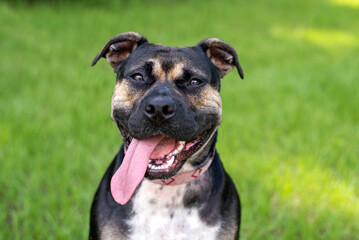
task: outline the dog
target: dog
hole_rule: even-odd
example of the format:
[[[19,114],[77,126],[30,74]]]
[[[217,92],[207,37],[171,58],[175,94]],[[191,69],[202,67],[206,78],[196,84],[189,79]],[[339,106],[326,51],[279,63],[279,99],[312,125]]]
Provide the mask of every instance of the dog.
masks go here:
[[[241,212],[240,200],[233,182],[224,170],[215,147],[218,127],[221,121],[222,107],[220,93],[221,79],[235,67],[243,80],[243,73],[236,52],[228,43],[216,38],[206,38],[193,47],[171,47],[149,43],[145,37],[135,32],[125,32],[117,35],[109,40],[92,62],[92,67],[101,58],[105,58],[113,68],[117,76],[114,92],[111,102],[111,118],[116,124],[123,138],[123,144],[105,174],[94,197],[91,210],[89,239],[95,240],[99,239],[168,240],[183,239],[197,240],[210,239],[228,240],[238,239],[239,235]]]

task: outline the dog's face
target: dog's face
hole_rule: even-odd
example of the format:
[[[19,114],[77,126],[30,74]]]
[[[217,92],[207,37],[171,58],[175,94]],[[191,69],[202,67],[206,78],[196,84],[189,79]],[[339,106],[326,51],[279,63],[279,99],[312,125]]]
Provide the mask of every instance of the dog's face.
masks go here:
[[[136,33],[131,32],[121,34],[109,40],[102,50],[94,60],[93,65],[98,61],[100,57],[105,57],[117,75],[116,83],[112,100],[112,118],[118,127],[122,135],[127,150],[134,139],[141,140],[161,136],[150,155],[145,177],[152,179],[165,179],[174,175],[181,169],[193,169],[201,153],[209,149],[213,142],[217,128],[221,121],[222,106],[220,94],[220,79],[236,66],[241,77],[243,76],[236,54],[233,48],[221,40],[212,38],[203,40],[194,47],[170,47],[148,43],[144,37]]]

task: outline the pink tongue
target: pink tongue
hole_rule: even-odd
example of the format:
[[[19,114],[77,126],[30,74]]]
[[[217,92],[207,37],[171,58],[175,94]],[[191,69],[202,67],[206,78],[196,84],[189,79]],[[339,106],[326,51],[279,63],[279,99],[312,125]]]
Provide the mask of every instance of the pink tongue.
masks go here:
[[[150,159],[156,159],[163,158],[164,156],[168,154],[175,149],[176,144],[176,140],[168,137],[163,137],[158,143],[157,145],[150,156]]]
[[[158,135],[148,139],[142,140],[133,139],[126,152],[125,156],[121,165],[117,171],[116,171],[111,180],[111,192],[113,197],[116,202],[122,205],[126,204],[139,184],[142,180],[145,174],[150,157],[155,148],[164,137],[163,135]]]

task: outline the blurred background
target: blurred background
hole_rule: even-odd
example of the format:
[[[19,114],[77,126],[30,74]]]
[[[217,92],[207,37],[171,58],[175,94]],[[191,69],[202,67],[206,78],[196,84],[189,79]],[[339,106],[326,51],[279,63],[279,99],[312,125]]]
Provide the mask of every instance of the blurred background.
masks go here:
[[[220,128],[217,148],[228,172],[234,180],[241,197],[243,210],[242,214],[241,239],[300,239],[353,240],[359,237],[359,36],[359,0],[303,0],[299,1],[269,0],[174,0],[70,1],[2,0],[0,6],[0,239],[87,239],[89,225],[89,211],[93,196],[104,173],[122,142],[120,135],[110,118],[110,100],[115,82],[115,74],[105,61],[100,61],[94,68],[90,67],[91,62],[108,39],[121,32],[136,31],[147,37],[150,42],[173,46],[190,46],[207,37],[218,37],[228,42],[237,50],[246,78],[241,81],[235,70],[222,80],[223,122]]]

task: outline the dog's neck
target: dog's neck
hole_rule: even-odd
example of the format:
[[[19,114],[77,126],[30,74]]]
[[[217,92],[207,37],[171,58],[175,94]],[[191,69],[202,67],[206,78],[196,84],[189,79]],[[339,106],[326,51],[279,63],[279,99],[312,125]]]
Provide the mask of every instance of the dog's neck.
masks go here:
[[[213,154],[210,154],[204,165],[196,170],[184,172],[179,173],[169,179],[163,180],[151,180],[151,182],[162,185],[176,185],[185,184],[190,182],[196,179],[206,171],[209,167],[213,161],[215,152],[213,150]]]

